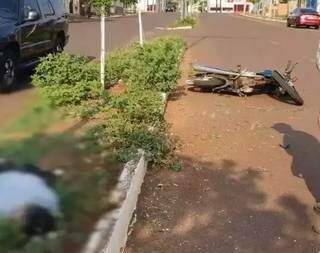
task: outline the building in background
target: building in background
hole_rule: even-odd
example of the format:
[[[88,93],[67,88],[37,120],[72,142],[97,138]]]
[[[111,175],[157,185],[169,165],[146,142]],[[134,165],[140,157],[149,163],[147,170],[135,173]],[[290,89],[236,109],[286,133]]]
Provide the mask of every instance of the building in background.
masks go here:
[[[320,0],[307,0],[307,7],[313,8],[317,10],[319,13],[320,11]]]
[[[272,17],[281,18],[285,19],[291,11],[292,12],[295,8],[299,7],[303,7],[301,8],[307,7],[317,9],[318,13],[320,10],[320,0],[260,0],[255,6],[254,11],[258,14],[265,16]]]
[[[156,12],[157,10],[157,8],[158,0],[141,0],[141,7],[143,12]]]
[[[246,1],[248,0],[208,0],[208,12],[213,13],[219,12],[226,13],[245,12],[243,11],[250,12],[252,11],[254,6],[253,3],[249,2]]]
[[[94,12],[94,10],[91,10],[89,2],[89,0],[63,0],[67,12],[73,14],[77,15],[86,16],[92,12]],[[110,13],[113,14],[123,14],[124,10],[123,4],[119,1],[121,0],[114,0],[112,5],[110,9]],[[133,8],[135,10],[135,6],[134,8],[129,7],[131,8],[128,8],[128,11],[132,11]]]

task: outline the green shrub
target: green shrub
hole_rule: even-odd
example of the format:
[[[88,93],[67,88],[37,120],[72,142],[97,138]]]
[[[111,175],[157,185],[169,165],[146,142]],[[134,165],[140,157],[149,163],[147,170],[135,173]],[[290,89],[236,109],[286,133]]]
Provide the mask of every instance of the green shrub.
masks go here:
[[[143,123],[132,122],[125,115],[115,112],[108,118],[104,127],[103,136],[105,136],[104,140],[109,148],[115,149],[119,159],[123,162],[126,162],[136,157],[137,151],[139,149],[143,149],[147,154],[149,158],[153,163],[162,165],[165,162],[167,155],[175,148],[171,140],[167,134],[165,124],[163,123],[156,126],[149,126]]]
[[[163,99],[160,93],[149,90],[135,90],[111,97],[110,102],[111,108],[117,109],[117,110],[132,122],[136,122],[139,123],[143,122],[149,124],[155,124],[163,120]]]
[[[133,48],[134,51],[131,58],[130,57],[129,67],[125,69],[123,75],[125,82],[129,85],[137,87],[141,89],[146,89],[164,92],[169,92],[175,87],[176,83],[180,76],[180,71],[179,67],[185,48],[185,42],[179,38],[160,38],[144,45],[144,48],[137,45]]]
[[[42,58],[40,63],[36,67],[35,73],[32,78],[33,84],[38,87],[42,87],[62,85],[67,85],[71,86],[79,82],[83,81],[85,82],[94,80],[99,81],[99,69],[97,64],[89,63],[89,59],[85,57],[81,56],[73,56],[66,53],[62,53],[60,54],[50,54],[46,57]]]
[[[143,48],[139,45],[135,45],[125,50],[119,50],[109,55],[107,60],[106,69],[106,86],[114,85],[119,79],[124,79],[128,85],[140,89],[168,92],[173,89],[180,75],[179,65],[185,48],[185,42],[179,38],[161,38],[145,44]],[[101,87],[99,81],[100,76],[99,71],[99,64],[89,62],[87,58],[62,53],[55,55],[52,54],[42,59],[33,76],[33,84],[41,89],[40,90],[51,103],[56,106],[71,106],[80,105],[85,101],[97,99],[101,96]]]
[[[137,128],[132,131],[127,133],[126,141],[120,149],[118,154],[120,159],[125,162],[130,160],[134,158],[136,154],[138,149],[141,149],[145,151],[149,160],[153,163],[159,165],[164,164],[167,159],[167,155],[172,152],[173,148],[173,143],[170,142],[164,129],[158,128],[151,129],[141,128]]]
[[[50,103],[56,106],[79,105],[83,101],[98,98],[100,94],[99,71],[98,64],[90,63],[88,59],[84,57],[72,56],[63,52],[62,54],[53,55],[51,54],[41,60],[40,64],[37,67],[35,73],[32,78],[32,81],[34,85],[40,88],[41,93],[45,95],[45,97],[49,99]]]
[[[179,19],[174,25],[174,27],[192,26],[193,28],[196,24],[196,18],[193,16],[188,16],[183,19]]]
[[[99,98],[101,89],[101,84],[97,81],[80,81],[72,85],[64,84],[53,86],[49,86],[42,88],[41,92],[45,97],[49,99],[50,103],[55,106],[60,106],[79,105],[83,102],[91,99],[95,99]]]
[[[113,85],[123,78],[123,74],[125,70],[125,69],[129,68],[129,61],[132,56],[133,49],[129,48],[127,49],[118,50],[112,53],[107,56],[106,69],[106,85],[109,86]]]
[[[123,52],[118,52],[113,55],[109,56],[109,69],[117,68],[117,70],[111,79],[116,80],[123,79],[128,86],[128,91],[120,94],[111,96],[106,109],[108,113],[106,123],[91,129],[90,135],[97,137],[109,147],[116,151],[121,161],[127,161],[135,157],[138,149],[143,149],[148,153],[151,160],[157,164],[162,164],[167,161],[167,158],[174,148],[174,144],[167,134],[163,116],[163,99],[160,92],[168,92],[174,89],[177,81],[180,76],[180,63],[186,46],[184,41],[179,38],[161,38],[145,44],[143,48],[139,45],[135,45],[129,49]]]

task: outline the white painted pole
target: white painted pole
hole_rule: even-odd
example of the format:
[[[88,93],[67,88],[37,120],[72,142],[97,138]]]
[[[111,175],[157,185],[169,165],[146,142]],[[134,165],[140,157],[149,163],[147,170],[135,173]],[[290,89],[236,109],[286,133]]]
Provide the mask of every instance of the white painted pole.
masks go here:
[[[139,35],[140,45],[143,46],[143,27],[141,13],[142,6],[141,5],[141,0],[140,0],[138,6],[138,11],[139,27]]]
[[[318,69],[319,71],[320,69],[320,41],[319,44],[317,52],[317,56],[316,59],[317,57],[316,61]]]
[[[273,4],[273,0],[270,0],[269,7],[269,15],[271,19],[272,17],[272,12]]]
[[[101,10],[101,60],[101,64],[100,62],[101,67],[100,71],[101,75],[101,86],[102,92],[105,88],[105,74],[106,56],[106,20],[105,7],[102,7]]]

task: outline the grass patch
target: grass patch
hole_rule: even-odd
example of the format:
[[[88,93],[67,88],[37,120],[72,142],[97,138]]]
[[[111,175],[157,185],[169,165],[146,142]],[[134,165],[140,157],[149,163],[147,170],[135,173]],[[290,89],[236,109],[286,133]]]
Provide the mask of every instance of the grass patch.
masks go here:
[[[5,125],[1,130],[0,136],[0,140],[4,138],[9,135],[11,135],[18,132],[23,133],[26,135],[38,132],[45,128],[50,124],[59,119],[58,118],[58,114],[55,109],[50,106],[48,100],[41,96],[37,95],[33,101],[29,104],[27,106],[18,117]]]
[[[115,159],[115,155],[99,146],[91,139],[86,138],[84,129],[79,132],[69,131],[69,123],[64,131],[63,129],[64,121],[61,113],[50,106],[45,99],[39,98],[34,105],[27,108],[22,115],[6,127],[6,135],[2,135],[0,142],[0,157],[18,164],[34,164],[53,172],[58,169],[64,173],[51,184],[59,194],[62,216],[58,218],[59,222],[59,228],[54,234],[39,238],[27,239],[18,228],[19,224],[11,220],[5,219],[0,220],[0,252],[31,253],[31,252],[48,253],[64,252],[63,248],[68,247],[75,249],[66,252],[76,252],[82,246],[82,242],[86,239],[95,222],[101,214],[113,207],[109,200],[109,194],[116,184],[122,165]],[[62,125],[58,132],[47,131],[54,122]]]

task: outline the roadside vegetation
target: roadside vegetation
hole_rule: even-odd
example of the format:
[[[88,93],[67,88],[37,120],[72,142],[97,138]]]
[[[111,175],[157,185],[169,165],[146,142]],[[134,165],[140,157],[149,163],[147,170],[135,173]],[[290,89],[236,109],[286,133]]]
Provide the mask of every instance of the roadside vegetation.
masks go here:
[[[164,94],[173,90],[180,75],[179,67],[186,47],[185,43],[181,38],[172,37],[157,39],[147,43],[142,47],[136,44],[128,48],[117,51],[109,55],[107,61],[107,76],[106,89],[102,90],[99,80],[99,64],[90,61],[86,58],[66,54],[50,55],[42,60],[36,69],[33,79],[33,83],[40,93],[34,106],[27,108],[25,114],[5,128],[1,137],[0,156],[16,163],[30,163],[48,166],[45,168],[54,172],[58,171],[57,178],[51,183],[61,197],[61,213],[57,231],[44,237],[26,238],[17,228],[16,222],[0,219],[0,252],[29,253],[39,253],[76,252],[83,243],[99,216],[115,205],[109,201],[109,192],[116,183],[122,163],[136,158],[139,149],[143,149],[151,163],[177,170],[179,166],[173,157],[174,142],[168,133],[163,115],[164,107]],[[23,119],[28,118],[27,124]]]
[[[196,25],[197,21],[196,17],[194,16],[189,15],[182,19],[177,20],[174,25],[174,27],[185,27],[189,26],[194,27]]]

